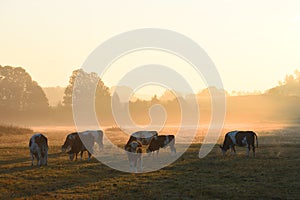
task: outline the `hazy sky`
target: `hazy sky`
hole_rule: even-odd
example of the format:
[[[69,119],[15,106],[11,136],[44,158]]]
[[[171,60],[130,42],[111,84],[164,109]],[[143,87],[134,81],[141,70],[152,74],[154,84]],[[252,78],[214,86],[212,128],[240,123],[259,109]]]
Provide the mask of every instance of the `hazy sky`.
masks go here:
[[[229,91],[236,90],[252,91],[257,90],[265,90],[276,85],[278,81],[283,79],[286,74],[291,74],[296,68],[300,69],[300,1],[266,0],[254,0],[250,1],[234,0],[189,1],[159,0],[95,1],[28,1],[0,0],[0,65],[23,66],[41,86],[65,86],[73,70],[79,68],[91,52],[104,41],[117,34],[134,29],[150,27],[168,29],[182,33],[198,43],[208,54],[214,62],[222,78],[225,89]],[[112,76],[103,80],[109,87],[114,84]],[[148,58],[147,63],[158,63],[163,62],[164,58],[157,59],[152,60]],[[132,55],[131,59],[144,60]],[[180,65],[180,61],[174,61],[175,65]]]

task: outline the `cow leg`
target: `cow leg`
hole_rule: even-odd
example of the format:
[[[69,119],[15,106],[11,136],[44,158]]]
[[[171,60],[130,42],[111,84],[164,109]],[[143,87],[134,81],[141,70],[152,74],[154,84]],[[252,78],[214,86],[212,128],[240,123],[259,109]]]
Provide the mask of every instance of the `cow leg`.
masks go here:
[[[103,142],[99,143],[100,150],[103,151],[104,147],[103,143],[101,143]]]
[[[246,155],[248,157],[249,157],[250,147],[249,143],[247,146]]]
[[[75,153],[75,159],[77,162],[77,159],[78,153]]]
[[[253,157],[255,157],[255,145],[253,143],[252,147],[253,153]]]
[[[159,150],[155,150],[157,151],[153,151],[152,154],[152,160],[159,158],[158,157]]]
[[[154,160],[156,156],[156,151],[152,151],[151,154],[152,160]]]
[[[37,156],[37,162],[38,160],[37,165],[40,166],[41,166],[42,162],[42,158],[41,153],[42,152],[38,151]]]
[[[46,152],[43,158],[43,165],[47,166],[47,162],[48,156]]]
[[[142,172],[142,158],[140,154],[139,156],[138,161],[137,165],[138,163],[138,169],[136,169],[140,172]]]
[[[91,153],[89,151],[88,153],[88,161],[90,161],[91,157]]]
[[[134,170],[133,161],[130,161],[130,172],[134,172]]]
[[[103,151],[103,141],[102,143],[101,139],[98,138],[96,141],[96,143],[98,147],[98,151]]]
[[[34,157],[33,153],[30,153],[32,162],[31,165],[32,167],[34,163]]]
[[[44,158],[45,160],[44,164],[47,166],[48,157],[48,153],[47,151]]]
[[[48,156],[44,155],[43,160],[43,165],[45,165],[46,167],[47,163],[47,157]]]
[[[80,154],[80,160],[82,160],[83,156],[83,151],[81,151]]]
[[[129,159],[130,168],[130,172],[135,172],[135,155],[134,155],[130,152],[128,157]]]
[[[40,166],[40,160],[37,156],[36,158],[37,162],[36,166]]]
[[[236,155],[235,145],[232,145],[231,148],[231,153],[232,155]]]
[[[137,170],[137,158],[138,160],[137,155],[133,155],[135,156],[133,166],[134,164],[134,171],[136,174]]]
[[[174,146],[170,146],[171,152],[172,155],[176,155],[176,148]]]

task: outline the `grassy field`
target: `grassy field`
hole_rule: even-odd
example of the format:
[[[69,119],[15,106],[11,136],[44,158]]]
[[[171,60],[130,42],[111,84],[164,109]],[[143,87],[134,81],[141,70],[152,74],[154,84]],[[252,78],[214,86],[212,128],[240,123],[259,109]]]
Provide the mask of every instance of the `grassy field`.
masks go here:
[[[203,159],[198,159],[198,152],[201,145],[197,143],[191,145],[187,152],[174,163],[158,171],[140,174],[133,174],[116,171],[100,163],[95,159],[88,163],[86,159],[79,161],[69,161],[67,155],[59,152],[65,137],[71,130],[58,129],[44,130],[49,140],[49,165],[45,167],[32,167],[29,155],[28,143],[31,133],[17,134],[1,134],[0,139],[0,199],[107,199],[239,199],[300,199],[300,128],[290,127],[280,129],[274,130],[261,128],[257,132],[259,136],[259,145],[256,158],[245,158],[245,149],[237,147],[238,155],[234,157],[229,154],[223,158],[217,145],[209,155]]]

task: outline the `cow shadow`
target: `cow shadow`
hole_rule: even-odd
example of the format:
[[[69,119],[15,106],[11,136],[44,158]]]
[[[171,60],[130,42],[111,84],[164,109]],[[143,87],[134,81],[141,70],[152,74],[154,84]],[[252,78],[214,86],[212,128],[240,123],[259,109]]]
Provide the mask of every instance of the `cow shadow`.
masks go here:
[[[25,158],[27,157],[25,157],[21,157],[23,158],[19,158],[10,160],[0,160],[0,165],[9,165],[14,164],[21,163],[25,162],[30,161],[30,157]]]
[[[29,155],[27,156],[29,157],[24,157],[15,159],[7,160],[0,160],[0,165],[9,165],[14,164],[21,163],[29,161],[31,161],[31,159]],[[54,158],[61,157],[63,153],[60,152],[56,153],[48,154],[48,158]]]
[[[87,160],[78,161],[74,161],[66,160],[55,164],[59,165],[53,165],[38,167],[22,167],[11,170],[10,173],[13,173],[13,171],[24,171],[27,173],[35,172],[41,169],[42,172],[34,175],[33,179],[36,180],[37,176],[42,177],[48,177],[42,179],[44,183],[38,181],[37,184],[43,185],[37,190],[26,189],[22,191],[14,191],[14,197],[19,198],[31,198],[39,194],[55,194],[62,190],[73,190],[73,188],[77,188],[88,185],[92,183],[99,182],[105,180],[117,179],[123,176],[128,176],[128,174],[123,172],[118,171],[110,168],[105,165],[101,164],[96,159],[92,159],[89,163]],[[55,174],[55,172],[63,169],[67,169],[66,173],[59,173]],[[31,176],[24,178],[24,183],[32,180]],[[48,166],[49,170],[46,169]]]
[[[19,172],[24,172],[30,170],[41,168],[45,168],[49,166],[37,166],[36,163],[36,159],[34,160],[34,164],[35,165],[31,166],[31,159],[28,155],[28,157],[24,157],[15,159],[7,160],[1,160],[0,163],[1,166],[0,171],[1,174],[7,174]],[[64,154],[59,152],[60,153],[56,153],[48,154],[48,162],[49,162],[49,158],[57,158],[62,156]],[[20,166],[15,166],[17,165],[22,165]],[[51,166],[51,163],[47,163],[50,164]],[[12,165],[14,166],[11,166]]]

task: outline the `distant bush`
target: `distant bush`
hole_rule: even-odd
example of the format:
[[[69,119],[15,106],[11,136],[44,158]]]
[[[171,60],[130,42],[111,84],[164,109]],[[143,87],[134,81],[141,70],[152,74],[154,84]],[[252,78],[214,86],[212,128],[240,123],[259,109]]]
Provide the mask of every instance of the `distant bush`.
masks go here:
[[[104,130],[109,131],[122,131],[122,129],[121,128],[116,126],[113,126]]]
[[[0,136],[6,134],[15,134],[13,135],[20,134],[32,134],[33,132],[33,130],[29,128],[25,128],[11,125],[0,125]]]

